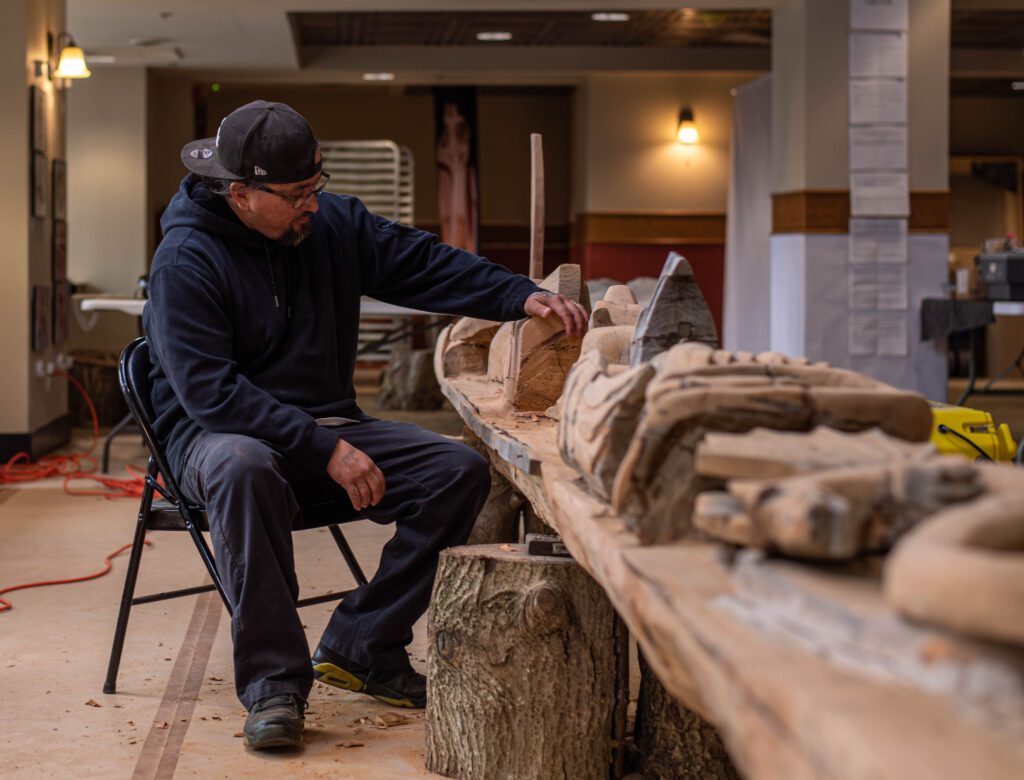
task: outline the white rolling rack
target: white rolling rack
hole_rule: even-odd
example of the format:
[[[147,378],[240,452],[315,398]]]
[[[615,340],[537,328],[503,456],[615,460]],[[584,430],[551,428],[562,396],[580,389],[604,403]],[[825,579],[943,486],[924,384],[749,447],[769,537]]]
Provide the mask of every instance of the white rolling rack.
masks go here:
[[[323,141],[320,145],[323,161],[323,170],[331,176],[326,191],[358,197],[372,213],[410,225],[414,224],[414,164],[411,150],[388,140],[361,140],[357,141]],[[388,334],[396,332],[404,326],[407,312],[391,316],[373,311],[388,307],[370,299],[364,299],[360,324],[359,345],[360,350],[380,341]],[[384,344],[359,354],[359,361],[371,363],[386,363],[393,345]],[[397,307],[389,307],[397,312],[402,311]]]

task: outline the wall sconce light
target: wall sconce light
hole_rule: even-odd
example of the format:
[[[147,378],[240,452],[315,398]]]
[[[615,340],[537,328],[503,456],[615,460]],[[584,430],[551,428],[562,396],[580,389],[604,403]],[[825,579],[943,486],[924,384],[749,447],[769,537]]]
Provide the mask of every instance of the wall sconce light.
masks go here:
[[[678,120],[677,135],[677,140],[683,144],[695,144],[699,142],[699,134],[695,123],[692,109],[688,106],[681,109]]]
[[[64,31],[58,35],[56,48],[59,52],[58,63],[56,68],[52,74],[53,78],[64,79],[88,78],[92,75],[86,63],[82,49],[76,45],[70,34]]]
[[[53,64],[54,41],[52,33],[47,33],[47,60],[34,60],[34,75],[38,78],[45,77],[49,80],[58,79],[72,79],[87,78],[92,75],[86,63],[82,49],[77,46],[68,32],[62,32],[57,36],[59,56],[56,69]],[[59,45],[63,40],[64,46]]]

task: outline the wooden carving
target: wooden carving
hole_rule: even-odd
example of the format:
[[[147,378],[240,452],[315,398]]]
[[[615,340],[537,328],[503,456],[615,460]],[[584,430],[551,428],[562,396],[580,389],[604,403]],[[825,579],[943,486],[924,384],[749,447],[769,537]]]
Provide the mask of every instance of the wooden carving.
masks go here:
[[[568,372],[579,356],[582,338],[566,336],[562,321],[554,316],[546,318],[534,317],[514,322],[509,338],[507,367],[504,377],[504,394],[507,401],[517,410],[542,411],[553,405],[561,394]],[[588,292],[578,265],[563,264],[540,284],[544,289],[559,293],[589,309]]]
[[[637,302],[632,290],[627,285],[612,285],[605,293],[603,298],[595,303],[592,311],[589,325],[591,329],[613,326],[635,326],[643,309]]]
[[[920,452],[906,451],[908,459],[831,469],[775,479],[741,479],[729,481],[728,492],[708,492],[697,496],[693,514],[694,527],[712,537],[735,544],[776,551],[792,557],[837,560],[850,559],[862,553],[887,551],[896,539],[924,517],[946,505],[974,498],[983,490],[974,465],[960,458],[935,455],[925,444]],[[790,439],[810,438],[793,435]],[[753,439],[761,432],[750,434]]]
[[[718,336],[712,315],[694,278],[692,269],[686,259],[674,252],[670,252],[659,278],[653,297],[638,319],[631,349],[630,364],[634,366],[647,361],[681,341],[694,341],[717,346]]]
[[[584,354],[572,371],[566,384],[565,397],[573,401],[560,409],[558,443],[563,459],[577,469],[594,492],[606,499],[610,497],[615,474],[634,432],[644,400],[644,391],[655,370],[649,363],[610,376],[608,362],[600,352],[592,351]]]
[[[620,374],[594,349],[575,368],[560,405],[560,448],[564,458],[577,468],[594,491],[608,499],[644,543],[663,542],[681,537],[688,531],[694,498],[701,491],[724,488],[726,476],[695,468],[695,450],[709,432],[743,433],[756,428],[806,432],[822,425],[842,431],[860,431],[877,427],[890,436],[921,443],[929,438],[932,418],[927,401],[919,394],[901,391],[860,374],[775,354],[731,353],[695,341],[677,345],[646,364],[654,373],[640,372],[638,366]]]
[[[489,345],[502,323],[473,318],[459,318],[448,331],[447,342],[443,349],[443,369],[445,378],[470,373],[484,373],[487,369]]]
[[[507,322],[502,324],[492,339],[488,353],[487,366],[487,375],[489,380],[502,383],[508,370],[508,360],[511,347],[511,339],[514,322]]]
[[[921,524],[899,542],[887,560],[884,571],[884,586],[887,599],[897,610],[908,617],[980,638],[1024,645],[1024,476],[1018,469],[1002,466],[977,466],[987,491],[975,500],[948,508]]]
[[[581,347],[581,356],[594,350],[602,355],[610,364],[627,366],[629,362],[629,352],[634,330],[632,325],[615,325],[604,327],[594,327],[587,332],[583,339]]]

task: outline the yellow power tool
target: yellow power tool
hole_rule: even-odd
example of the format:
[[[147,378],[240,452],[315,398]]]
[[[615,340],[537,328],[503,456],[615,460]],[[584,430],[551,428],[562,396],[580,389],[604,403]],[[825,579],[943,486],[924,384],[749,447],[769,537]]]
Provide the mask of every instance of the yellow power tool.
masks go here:
[[[994,424],[991,414],[984,411],[935,402],[931,402],[934,423],[930,440],[940,453],[959,454],[974,460],[987,460],[1010,463],[1015,459],[1016,447],[1007,424]]]

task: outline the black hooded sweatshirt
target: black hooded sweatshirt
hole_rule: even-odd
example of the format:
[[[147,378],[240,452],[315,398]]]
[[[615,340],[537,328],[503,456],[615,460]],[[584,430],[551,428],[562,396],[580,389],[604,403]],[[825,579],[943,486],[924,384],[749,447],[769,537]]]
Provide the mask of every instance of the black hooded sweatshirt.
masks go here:
[[[213,195],[192,176],[187,176],[160,221],[164,234],[153,261],[143,322],[151,350],[155,431],[177,476],[190,444],[200,431],[244,434],[265,441],[290,460],[314,469],[325,469],[338,437],[315,423],[315,418],[337,416],[361,419],[353,386],[361,295],[422,310],[502,321],[523,318],[525,298],[540,289],[529,279],[472,254],[440,243],[435,235],[371,214],[357,198],[323,193],[318,196],[319,211],[311,216],[311,234],[296,248],[283,248],[242,224],[221,197]]]

